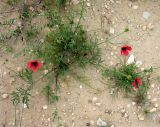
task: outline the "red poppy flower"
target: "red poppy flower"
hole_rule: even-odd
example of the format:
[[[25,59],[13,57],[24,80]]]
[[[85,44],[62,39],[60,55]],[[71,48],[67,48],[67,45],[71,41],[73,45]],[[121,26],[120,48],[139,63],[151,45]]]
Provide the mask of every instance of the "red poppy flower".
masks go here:
[[[133,86],[135,90],[138,90],[138,86],[136,85],[142,85],[142,82],[141,78],[136,78],[132,83]]]
[[[125,45],[121,47],[121,55],[123,55],[128,56],[130,51],[133,49],[129,46]]]
[[[27,63],[27,67],[34,72],[37,72],[40,67],[41,69],[42,63],[42,62],[36,60],[32,60]]]

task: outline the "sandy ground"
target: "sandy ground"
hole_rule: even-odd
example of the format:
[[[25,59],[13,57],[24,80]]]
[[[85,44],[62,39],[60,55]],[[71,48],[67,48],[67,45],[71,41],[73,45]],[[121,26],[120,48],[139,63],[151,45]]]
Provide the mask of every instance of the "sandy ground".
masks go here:
[[[23,118],[22,127],[58,127],[57,122],[52,122],[52,114],[57,107],[58,115],[61,117],[60,120],[64,127],[84,127],[88,126],[93,127],[97,127],[96,121],[100,118],[111,125],[113,127],[160,127],[160,116],[159,107],[156,108],[156,112],[141,120],[137,117],[142,113],[140,111],[141,107],[137,107],[130,99],[125,98],[122,96],[114,97],[110,94],[110,90],[106,88],[112,83],[102,78],[100,70],[97,70],[91,67],[87,67],[87,70],[80,72],[89,78],[89,84],[94,88],[91,88],[83,83],[79,82],[68,76],[66,82],[61,83],[62,86],[60,94],[60,100],[55,104],[51,104],[49,105],[41,89],[46,82],[44,81],[35,85],[33,90],[29,109],[25,108]],[[160,0],[138,0],[134,2],[127,0],[89,0],[86,3],[86,10],[85,19],[83,23],[89,33],[96,33],[100,42],[104,42],[106,37],[112,37],[122,32],[127,26],[130,31],[112,40],[115,45],[107,45],[104,43],[100,46],[103,53],[103,58],[105,61],[105,65],[112,66],[118,62],[119,52],[119,48],[122,44],[120,43],[128,43],[133,46],[133,53],[137,60],[143,61],[142,68],[153,66],[154,67],[159,67],[160,55],[159,51],[160,47],[160,42],[159,44],[160,36]],[[13,82],[12,74],[8,68],[15,70],[19,67],[24,67],[26,62],[22,57],[18,58],[14,58],[12,53],[5,53],[0,48],[0,91],[1,95],[11,92],[21,85],[20,81]],[[14,108],[11,101],[11,96],[5,99],[0,98],[0,127],[14,127]],[[151,81],[152,85],[148,93],[149,98],[155,105],[160,105],[159,97],[160,93],[160,88],[158,80],[156,78],[160,73],[158,69],[153,74],[154,80]],[[17,12],[2,14],[1,12],[3,12],[11,9],[11,7],[5,4],[4,1],[0,0],[0,20],[1,21],[12,18],[17,18]],[[23,47],[20,37],[17,40],[13,39],[8,42],[14,47],[14,51],[17,52]],[[14,26],[4,28],[0,27],[0,31],[3,32],[7,31]],[[143,13],[145,12],[150,13],[148,17],[144,19]],[[17,109],[17,114],[19,114],[19,109]],[[43,108],[47,105],[47,109]]]

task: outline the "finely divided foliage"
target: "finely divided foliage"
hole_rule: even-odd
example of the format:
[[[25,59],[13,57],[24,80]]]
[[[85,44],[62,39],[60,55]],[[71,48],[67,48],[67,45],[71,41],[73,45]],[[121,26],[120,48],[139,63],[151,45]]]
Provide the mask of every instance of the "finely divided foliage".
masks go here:
[[[123,62],[121,62],[115,67],[112,68],[114,69],[107,68],[104,70],[103,75],[106,77],[110,77],[115,82],[113,86],[115,93],[119,93],[117,92],[120,91],[129,97],[130,97],[139,104],[144,104],[146,101],[146,97],[148,89],[150,84],[149,80],[150,76],[151,71],[152,73],[152,68],[148,69],[149,70],[140,71],[139,67],[137,66],[135,62],[129,64],[128,65],[126,61],[127,59],[128,54],[129,56],[129,52],[133,49],[129,46],[125,46],[127,45],[123,46],[122,45],[121,51],[121,55],[125,55],[123,57]]]

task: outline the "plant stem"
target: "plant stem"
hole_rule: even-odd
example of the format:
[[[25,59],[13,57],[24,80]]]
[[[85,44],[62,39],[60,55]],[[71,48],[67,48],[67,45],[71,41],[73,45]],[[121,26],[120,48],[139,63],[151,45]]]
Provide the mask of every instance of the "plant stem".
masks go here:
[[[124,56],[124,65],[126,65],[126,56]]]

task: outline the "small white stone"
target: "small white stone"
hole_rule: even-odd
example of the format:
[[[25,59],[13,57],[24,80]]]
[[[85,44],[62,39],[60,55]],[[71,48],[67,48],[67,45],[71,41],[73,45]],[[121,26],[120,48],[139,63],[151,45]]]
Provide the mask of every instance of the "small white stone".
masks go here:
[[[48,70],[44,70],[44,74],[46,75],[49,71]]]
[[[100,127],[107,127],[107,123],[100,118],[97,120],[97,125]]]
[[[159,106],[157,103],[153,105],[156,107],[157,109]]]
[[[44,109],[42,110],[45,110],[49,107],[46,105],[45,104],[42,108]]]
[[[80,89],[82,89],[82,85],[80,85]]]
[[[7,94],[2,94],[1,98],[2,97],[4,99],[8,98],[10,96]]]
[[[143,18],[148,19],[149,18],[151,14],[149,12],[145,11],[144,13],[143,11]]]
[[[135,105],[137,103],[133,102],[132,101],[132,105]]]
[[[27,108],[27,104],[23,104],[23,108]]]
[[[136,10],[139,8],[137,7],[139,6],[135,5],[131,7]]]
[[[156,112],[157,109],[156,108],[152,108],[150,111],[152,114],[152,112]]]
[[[132,3],[131,2],[127,5],[130,7],[132,7]]]
[[[155,86],[155,84],[151,84],[151,87],[154,88]]]
[[[151,23],[150,22],[147,26],[149,30],[153,30],[154,29],[154,25]]]
[[[93,97],[92,102],[97,102],[97,97]]]
[[[6,74],[7,76],[7,72],[3,72],[4,77]]]
[[[142,29],[144,31],[146,31],[147,27],[148,26],[143,26]]]
[[[68,92],[66,93],[69,95],[72,93]]]
[[[114,34],[115,32],[114,28],[110,27],[110,31],[109,29],[110,34]]]
[[[92,120],[90,120],[91,125],[94,125],[94,121]]]
[[[108,7],[109,6],[105,5],[105,8],[108,9]]]
[[[141,122],[142,121],[146,118],[143,117],[145,116],[141,114],[139,116],[138,114],[138,118]]]
[[[22,71],[22,67],[17,67],[17,71],[19,72]]]
[[[124,115],[125,119],[126,118],[129,116],[126,112]]]
[[[88,2],[87,1],[87,6],[90,7],[92,5]]]
[[[101,106],[103,104],[99,103],[96,103],[96,106]]]

